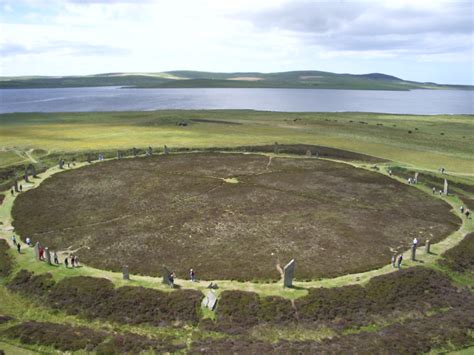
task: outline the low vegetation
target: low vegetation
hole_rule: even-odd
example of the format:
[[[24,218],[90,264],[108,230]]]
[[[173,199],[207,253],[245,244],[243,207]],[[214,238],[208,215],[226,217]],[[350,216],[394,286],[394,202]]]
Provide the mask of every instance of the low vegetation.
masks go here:
[[[474,233],[470,233],[464,237],[464,238],[457,246],[447,251],[443,254],[443,258],[439,262],[440,264],[448,267],[453,270],[457,272],[467,272],[474,273]]]
[[[10,248],[8,244],[5,240],[1,239],[0,240],[0,277],[5,277],[9,276],[13,268],[13,259],[9,253]]]
[[[435,242],[444,238],[459,227],[460,220],[450,212],[450,205],[382,175],[345,165],[312,158],[298,159],[251,154],[197,153],[145,157],[110,161],[54,175],[35,189],[18,196],[13,207],[14,226],[19,234],[28,236],[53,250],[75,250],[81,261],[97,268],[120,271],[124,265],[129,265],[130,271],[153,276],[161,274],[164,264],[181,278],[187,278],[189,268],[195,268],[199,279],[210,280],[228,279],[239,280],[279,280],[276,264],[283,266],[294,257],[297,261],[296,278],[305,280],[361,272],[385,265],[395,251],[406,250],[415,235],[422,245],[427,238]],[[229,178],[238,183],[229,183]]]
[[[119,323],[136,324],[148,324],[156,326],[175,324],[196,324],[200,317],[200,303],[203,296],[199,291],[187,290],[178,290],[171,292],[165,292],[147,288],[126,286],[115,289],[112,283],[108,279],[88,277],[78,277],[66,278],[56,283],[52,279],[50,274],[35,275],[22,269],[8,285],[9,289],[38,300],[43,304],[55,309],[62,310],[69,314],[82,316],[91,319],[101,319]]]
[[[416,267],[372,278],[366,286],[354,285],[335,288],[313,288],[309,290],[309,294],[292,302],[278,297],[262,297],[255,293],[240,291],[225,291],[221,294],[217,309],[217,322],[207,321],[202,323],[203,328],[233,333],[250,332],[254,326],[263,324],[286,325],[298,324],[308,327],[316,325],[324,325],[336,329],[344,329],[369,325],[378,321],[389,323],[391,319],[396,319],[405,314],[415,314],[422,316],[430,312],[448,308],[458,308],[473,301],[472,295],[467,290],[462,291],[453,286],[448,278],[442,274],[433,270],[421,267]]]

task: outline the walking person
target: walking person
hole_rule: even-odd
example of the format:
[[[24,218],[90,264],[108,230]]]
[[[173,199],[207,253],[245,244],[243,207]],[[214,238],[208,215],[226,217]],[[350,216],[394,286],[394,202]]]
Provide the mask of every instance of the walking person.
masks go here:
[[[68,263],[69,265],[68,261],[68,257],[66,256],[64,260],[65,266],[67,269],[68,267]]]
[[[396,254],[393,254],[391,260],[392,268],[395,268],[396,258]]]
[[[401,269],[401,265],[403,260],[403,254],[400,254],[397,260],[397,266],[399,270]]]
[[[74,269],[75,265],[75,257],[72,253],[70,257],[71,261],[70,259],[71,263],[71,265]]]
[[[433,194],[437,193],[436,192],[436,188],[434,186],[432,189]]]
[[[13,245],[17,246],[16,245],[16,237],[13,233],[12,237],[12,241]]]
[[[461,214],[464,214],[464,206],[461,206],[460,209]]]
[[[14,189],[11,189],[11,196],[14,196]]]
[[[57,265],[59,265],[59,261],[58,256],[55,250],[54,252],[54,263]]]
[[[21,245],[18,241],[17,246],[17,250],[20,255],[21,253]]]
[[[190,279],[192,282],[195,282],[195,271],[191,268],[189,273]]]
[[[466,209],[465,214],[467,219],[470,219],[470,214],[471,214],[469,209]]]

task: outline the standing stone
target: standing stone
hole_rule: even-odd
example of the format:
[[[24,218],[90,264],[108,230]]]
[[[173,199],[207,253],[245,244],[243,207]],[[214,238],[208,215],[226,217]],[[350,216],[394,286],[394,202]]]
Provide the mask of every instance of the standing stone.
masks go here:
[[[279,147],[278,142],[275,142],[274,145],[274,153],[277,154],[279,153]]]
[[[167,267],[163,266],[163,283],[168,285],[169,286],[173,288],[174,287],[174,283],[170,280],[170,275],[171,277],[172,273]]]
[[[91,164],[92,159],[90,154],[87,154],[86,159],[89,164]]]
[[[29,169],[25,168],[24,180],[27,184],[29,182],[28,175],[28,170]]]
[[[133,147],[132,149],[132,153],[134,157],[136,157],[138,153],[138,152],[137,148]]]
[[[311,149],[310,151],[309,148],[306,152],[306,156],[309,157],[313,156],[312,155]]]
[[[165,144],[164,146],[164,154],[167,155],[169,154],[169,149]]]
[[[18,183],[17,179],[15,179],[14,184],[14,188],[15,192],[17,192],[18,194],[19,190]]]
[[[294,275],[295,265],[295,261],[293,258],[284,268],[284,287],[286,287],[290,288],[294,285],[292,285]]]
[[[448,183],[447,179],[444,179],[444,194],[447,195],[448,195]]]
[[[40,261],[40,252],[39,254],[40,247],[40,243],[38,242],[37,241],[34,247],[35,257],[37,261]]]
[[[64,159],[60,159],[59,164],[59,168],[62,169],[63,169],[65,163]]]
[[[45,247],[45,254],[46,260],[48,264],[48,265],[52,265],[51,259],[51,255],[50,251],[48,247]]]
[[[146,151],[146,156],[151,156],[153,154],[153,150],[152,147],[149,146]]]
[[[411,260],[414,261],[416,260],[416,252],[417,246],[415,244],[412,246],[411,253]]]
[[[117,151],[117,159],[121,159],[122,155],[121,151]]]
[[[126,265],[124,266],[123,267],[123,278],[124,280],[128,280],[130,279],[129,274],[129,270],[127,265]]]
[[[210,290],[205,297],[202,302],[202,307],[206,308],[206,307],[211,310],[214,310],[215,307],[217,302],[217,297],[214,291]]]
[[[430,254],[430,240],[426,240],[425,246],[425,250],[426,254]]]
[[[418,181],[418,177],[419,173],[417,171],[414,176],[414,183],[416,184]]]

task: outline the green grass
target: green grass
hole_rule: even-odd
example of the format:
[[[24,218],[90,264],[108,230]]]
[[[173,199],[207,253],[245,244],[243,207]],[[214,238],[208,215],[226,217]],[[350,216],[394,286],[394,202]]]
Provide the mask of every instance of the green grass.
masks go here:
[[[397,115],[358,113],[277,113],[241,110],[210,111],[175,111],[95,113],[13,114],[0,115],[0,149],[16,147],[23,151],[34,148],[52,152],[81,152],[95,150],[129,149],[133,147],[143,148],[148,146],[161,147],[165,144],[171,148],[184,147],[228,147],[246,145],[272,144],[276,141],[282,144],[313,144],[338,148],[388,159],[404,166],[433,171],[443,166],[451,173],[474,179],[474,147],[470,142],[474,137],[474,115],[450,115],[431,116]],[[193,122],[192,119],[203,119],[241,123],[236,125],[208,122]],[[179,121],[189,122],[187,127],[176,126]],[[0,166],[5,166],[0,155]]]

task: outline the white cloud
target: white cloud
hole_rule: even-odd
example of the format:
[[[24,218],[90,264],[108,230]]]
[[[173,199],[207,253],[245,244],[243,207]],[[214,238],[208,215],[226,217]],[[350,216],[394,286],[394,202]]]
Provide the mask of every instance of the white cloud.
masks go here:
[[[272,71],[302,69],[315,69],[342,72],[359,72],[373,68],[375,60],[386,73],[404,77],[403,70],[396,62],[427,63],[435,68],[436,64],[451,62],[464,65],[468,74],[473,54],[472,3],[464,1],[384,1],[367,1],[250,0],[232,1],[203,0],[151,1],[113,0],[52,0],[47,2],[32,0],[0,0],[0,6],[10,8],[2,15],[0,27],[0,75],[38,74],[85,74],[115,71],[159,71],[177,69],[189,69],[223,71]],[[452,81],[459,82],[457,75]],[[474,80],[467,75],[467,80]]]

